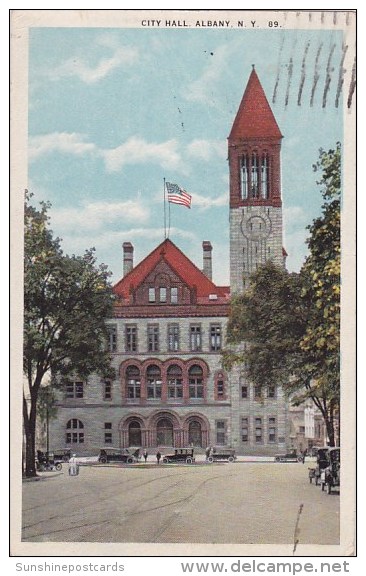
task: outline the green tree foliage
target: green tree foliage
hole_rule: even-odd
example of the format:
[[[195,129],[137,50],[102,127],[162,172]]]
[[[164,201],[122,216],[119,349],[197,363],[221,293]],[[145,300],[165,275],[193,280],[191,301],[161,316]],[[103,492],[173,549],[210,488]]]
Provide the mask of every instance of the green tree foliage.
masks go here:
[[[223,354],[223,366],[230,370],[235,363],[244,367],[248,378],[256,385],[282,385],[295,404],[299,404],[307,398],[311,398],[322,413],[326,426],[330,444],[335,444],[334,421],[339,410],[340,306],[340,232],[341,154],[340,144],[327,152],[320,150],[319,159],[313,169],[322,173],[319,183],[324,201],[321,215],[308,227],[310,234],[308,240],[309,254],[299,274],[291,274],[269,261],[252,274],[248,291],[233,298],[227,332],[228,347]]]
[[[227,332],[227,342],[230,347],[223,352],[223,361],[225,368],[230,369],[235,364],[241,363],[245,365],[248,378],[256,385],[266,386],[275,383],[285,386],[288,381],[288,376],[301,361],[302,354],[299,345],[301,339],[305,332],[307,312],[301,297],[302,285],[302,278],[297,273],[290,274],[285,269],[275,265],[272,261],[268,261],[251,275],[250,286],[244,293],[235,296],[232,300]]]
[[[112,316],[113,294],[109,279],[110,274],[104,264],[97,266],[94,249],[87,250],[83,256],[64,255],[60,246],[60,239],[54,238],[49,226],[47,211],[51,205],[42,202],[39,211],[30,204],[31,195],[26,193],[25,201],[24,268],[24,343],[23,368],[26,382],[23,399],[23,417],[26,442],[25,453],[25,472],[27,476],[35,475],[35,437],[38,399],[41,387],[45,382],[45,377],[57,374],[64,378],[75,374],[84,379],[94,371],[106,377],[113,374],[106,346],[107,333],[105,319]]]
[[[327,414],[326,424],[330,443],[334,443],[334,419],[339,412],[340,390],[340,276],[341,258],[340,235],[341,216],[340,212],[341,194],[341,146],[338,142],[336,148],[328,151],[320,150],[319,160],[314,166],[314,170],[321,173],[319,183],[324,201],[321,215],[309,226],[310,236],[307,242],[310,252],[301,271],[307,278],[302,296],[309,306],[310,312],[306,332],[300,344],[305,357],[309,360],[309,373],[313,376],[318,395],[322,398],[323,409]]]

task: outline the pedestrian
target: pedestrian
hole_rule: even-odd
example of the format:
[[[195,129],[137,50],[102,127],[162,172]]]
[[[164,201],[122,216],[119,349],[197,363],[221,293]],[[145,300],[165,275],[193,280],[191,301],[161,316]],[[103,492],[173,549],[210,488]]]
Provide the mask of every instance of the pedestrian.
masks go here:
[[[147,461],[148,453],[146,449],[146,447],[143,452],[143,456],[146,464]]]
[[[207,461],[211,453],[211,448],[212,447],[208,446],[205,451],[206,459]]]
[[[79,471],[78,462],[77,464],[76,454],[73,454],[69,461],[69,474],[70,476],[74,476],[78,475]]]
[[[157,450],[156,456],[157,460],[157,464],[159,465],[161,457],[161,453],[158,451]]]

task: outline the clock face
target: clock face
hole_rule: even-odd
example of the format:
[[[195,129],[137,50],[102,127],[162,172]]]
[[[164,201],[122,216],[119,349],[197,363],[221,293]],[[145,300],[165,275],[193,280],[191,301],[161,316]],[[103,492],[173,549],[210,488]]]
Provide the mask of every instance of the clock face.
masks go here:
[[[264,213],[262,214],[248,215],[244,215],[241,223],[241,227],[242,233],[246,238],[250,238],[252,240],[262,240],[267,238],[271,232],[271,221],[268,215]]]

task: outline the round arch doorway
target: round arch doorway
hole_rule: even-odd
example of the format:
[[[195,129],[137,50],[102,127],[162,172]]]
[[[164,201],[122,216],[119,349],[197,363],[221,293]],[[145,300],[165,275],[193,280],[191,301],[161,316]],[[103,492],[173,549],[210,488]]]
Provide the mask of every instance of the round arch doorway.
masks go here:
[[[191,420],[189,424],[188,431],[188,439],[189,445],[192,445],[196,447],[202,447],[202,429],[201,422],[197,420]]]
[[[156,429],[157,437],[157,446],[174,446],[173,437],[173,423],[169,418],[163,417],[157,421]]]
[[[138,447],[142,445],[142,440],[141,427],[140,423],[136,420],[133,420],[129,423],[128,428],[128,445],[134,447]]]

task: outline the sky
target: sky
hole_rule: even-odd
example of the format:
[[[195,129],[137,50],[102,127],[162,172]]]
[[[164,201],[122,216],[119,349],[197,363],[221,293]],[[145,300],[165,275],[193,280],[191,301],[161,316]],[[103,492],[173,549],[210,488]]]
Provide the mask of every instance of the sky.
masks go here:
[[[28,150],[28,188],[34,195],[34,204],[42,200],[51,202],[50,227],[61,239],[64,253],[79,254],[94,246],[98,262],[108,264],[114,284],[122,277],[122,242],[129,241],[135,246],[134,263],[138,263],[164,239],[164,179],[177,184],[192,194],[192,208],[171,205],[170,238],[198,266],[202,269],[202,240],[210,240],[213,246],[213,280],[219,285],[229,285],[229,175],[227,157],[227,139],[251,71],[253,63],[283,136],[281,157],[284,228],[284,246],[288,254],[287,266],[290,271],[299,271],[306,254],[307,225],[320,214],[322,199],[313,166],[321,148],[328,150],[343,140],[343,97],[348,97],[348,83],[340,90],[344,37],[340,30],[300,30],[232,28],[94,28],[32,27],[29,37]]]

